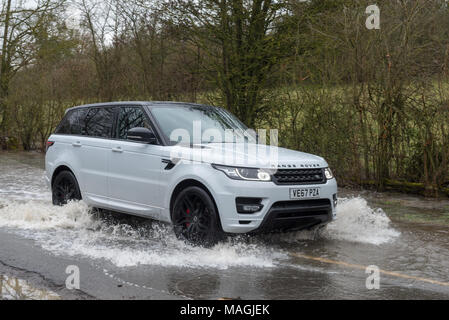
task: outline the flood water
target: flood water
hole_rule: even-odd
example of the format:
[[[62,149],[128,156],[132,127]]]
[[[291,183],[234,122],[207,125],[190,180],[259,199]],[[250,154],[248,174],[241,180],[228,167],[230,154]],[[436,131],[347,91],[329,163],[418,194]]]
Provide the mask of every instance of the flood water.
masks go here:
[[[28,283],[22,279],[0,275],[0,299],[9,300],[59,300],[60,298],[57,294],[47,290],[38,289],[32,286]]]
[[[160,292],[182,298],[205,299],[218,299],[223,297],[249,299],[449,299],[449,201],[422,198],[408,195],[340,190],[337,217],[320,236],[305,232],[248,237],[242,236],[229,238],[226,242],[209,249],[190,246],[176,239],[169,225],[152,221],[120,215],[94,212],[83,203],[71,203],[62,208],[51,206],[51,195],[44,182],[43,155],[38,153],[0,153],[0,231],[29,240],[44,252],[56,256],[86,259],[117,283],[152,289],[156,283]],[[380,289],[368,289],[366,285],[366,266],[377,266],[380,270]],[[0,262],[2,259],[2,247],[0,243]]]

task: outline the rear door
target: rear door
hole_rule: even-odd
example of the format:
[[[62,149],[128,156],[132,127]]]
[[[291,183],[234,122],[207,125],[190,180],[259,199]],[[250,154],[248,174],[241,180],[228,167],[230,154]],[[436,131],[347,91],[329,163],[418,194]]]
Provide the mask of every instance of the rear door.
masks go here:
[[[133,128],[140,127],[144,127],[154,131],[154,129],[147,115],[141,106],[123,106],[118,108],[118,115],[115,136],[114,140],[109,151],[109,195],[111,207],[116,210],[154,218],[158,218],[161,212],[162,203],[160,190],[161,164],[161,146],[127,140],[127,131]]]
[[[89,204],[100,207],[108,208],[108,181],[107,177],[108,173],[108,158],[111,147],[113,131],[113,126],[115,118],[115,108],[111,107],[92,107],[83,109],[80,116],[79,127],[80,135],[73,137],[72,146],[78,156],[79,162],[79,169],[81,188],[83,191],[83,199]]]

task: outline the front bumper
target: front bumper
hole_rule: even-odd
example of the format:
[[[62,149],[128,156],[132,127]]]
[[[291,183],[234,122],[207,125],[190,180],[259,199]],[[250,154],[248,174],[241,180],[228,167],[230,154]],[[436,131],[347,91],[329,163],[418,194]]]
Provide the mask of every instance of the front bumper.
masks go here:
[[[327,223],[333,220],[336,216],[336,210],[333,197],[337,194],[337,184],[335,179],[328,180],[325,184],[309,185],[277,185],[272,182],[244,181],[232,180],[222,174],[218,175],[214,175],[214,179],[210,179],[212,193],[216,202],[220,217],[221,224],[224,232],[231,233],[240,233],[263,232],[297,230],[305,229]],[[236,197],[260,198],[263,208],[258,212],[251,214],[246,214],[238,213],[236,207]],[[298,188],[318,187],[321,189],[320,198],[304,200],[299,201],[290,199],[290,188]],[[318,201],[314,203],[309,201]],[[319,201],[323,201],[320,205]]]
[[[324,225],[333,220],[332,202],[328,199],[318,199],[314,200],[302,200],[275,202],[267,213],[259,228],[253,231],[255,233],[266,233],[275,232],[298,231]]]

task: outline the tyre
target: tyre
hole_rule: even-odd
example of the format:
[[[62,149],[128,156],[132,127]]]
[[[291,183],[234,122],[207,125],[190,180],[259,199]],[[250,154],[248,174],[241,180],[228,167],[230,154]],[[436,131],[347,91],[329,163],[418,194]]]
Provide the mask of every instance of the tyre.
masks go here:
[[[224,234],[221,227],[217,210],[211,197],[206,191],[199,187],[192,186],[186,188],[178,194],[175,200],[172,213],[172,219],[174,227],[174,232],[178,239],[184,240],[192,244],[209,247],[214,245],[224,238]]]
[[[82,199],[80,190],[76,179],[74,175],[69,171],[61,171],[56,177],[52,186],[52,201],[54,205],[62,206],[73,200],[80,200]]]

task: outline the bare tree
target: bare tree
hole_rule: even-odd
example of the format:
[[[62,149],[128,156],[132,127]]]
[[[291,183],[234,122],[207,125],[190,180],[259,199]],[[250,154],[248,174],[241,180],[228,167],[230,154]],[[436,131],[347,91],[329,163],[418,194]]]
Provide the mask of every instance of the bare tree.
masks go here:
[[[50,14],[60,8],[64,4],[64,0],[40,0],[24,3],[21,1],[14,3],[10,0],[3,1],[0,24],[1,35],[0,50],[1,54],[0,63],[0,133],[5,137],[7,133],[6,126],[8,119],[8,98],[10,91],[10,83],[15,74],[24,67],[30,64],[33,60],[35,52],[33,48],[34,34],[36,30],[44,21],[46,15]],[[3,138],[3,144],[6,142]]]

